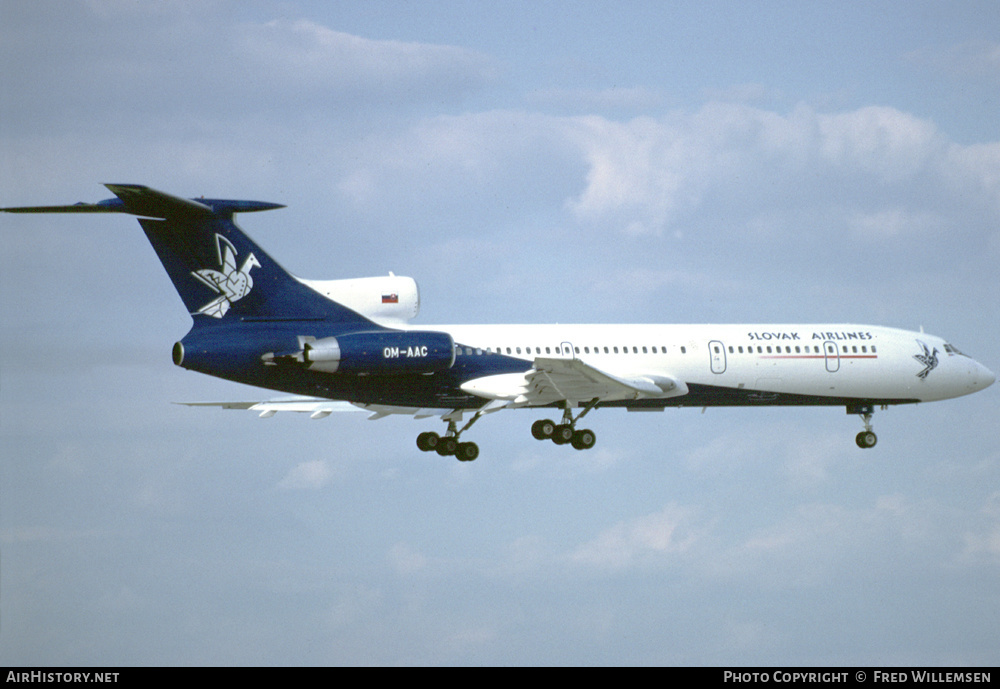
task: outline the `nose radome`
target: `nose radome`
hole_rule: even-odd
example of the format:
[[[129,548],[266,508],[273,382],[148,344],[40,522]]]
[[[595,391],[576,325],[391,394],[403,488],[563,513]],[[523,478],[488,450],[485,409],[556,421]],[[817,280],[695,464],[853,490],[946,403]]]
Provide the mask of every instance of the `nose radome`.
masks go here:
[[[994,373],[990,370],[984,366],[980,365],[981,369],[982,369],[983,387],[988,387],[994,383],[996,378]]]
[[[978,362],[974,362],[974,370],[972,378],[972,384],[975,389],[984,389],[995,383],[995,374],[986,367]]]

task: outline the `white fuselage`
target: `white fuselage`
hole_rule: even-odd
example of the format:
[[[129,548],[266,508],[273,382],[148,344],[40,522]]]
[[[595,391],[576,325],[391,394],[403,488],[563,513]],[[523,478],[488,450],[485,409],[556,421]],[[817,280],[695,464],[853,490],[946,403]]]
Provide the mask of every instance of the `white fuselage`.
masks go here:
[[[539,357],[574,357],[600,370],[620,376],[664,375],[692,384],[814,397],[927,401],[951,398],[982,390],[994,381],[993,372],[933,335],[884,327],[852,324],[807,325],[793,324],[771,325],[739,324],[721,325],[469,325],[423,326],[450,333],[456,342],[458,363],[464,357],[487,357],[498,354],[523,359],[527,364]]]

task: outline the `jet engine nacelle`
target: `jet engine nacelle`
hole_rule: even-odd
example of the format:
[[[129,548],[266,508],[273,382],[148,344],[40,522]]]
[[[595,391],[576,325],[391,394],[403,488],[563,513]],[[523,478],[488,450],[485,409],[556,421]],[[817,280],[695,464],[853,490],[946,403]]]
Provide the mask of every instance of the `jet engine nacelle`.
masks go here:
[[[360,374],[423,374],[446,370],[454,364],[455,350],[453,339],[447,333],[428,331],[377,331],[352,333],[318,339],[306,339],[303,343],[301,352],[291,357],[309,369],[329,373]]]
[[[396,327],[405,324],[419,313],[420,300],[418,287],[414,278],[399,276],[391,273],[387,276],[350,279],[328,280],[307,280],[299,278],[300,281],[329,299],[349,308],[381,325]]]

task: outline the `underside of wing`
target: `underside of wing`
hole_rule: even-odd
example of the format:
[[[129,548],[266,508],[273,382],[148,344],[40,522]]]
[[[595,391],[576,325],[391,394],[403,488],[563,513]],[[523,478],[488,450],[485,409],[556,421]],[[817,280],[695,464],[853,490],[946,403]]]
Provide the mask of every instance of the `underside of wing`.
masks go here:
[[[683,382],[673,377],[659,374],[617,375],[596,368],[576,358],[536,358],[533,367],[525,373],[504,374],[474,379],[462,385],[464,391],[487,399],[506,400],[513,406],[533,406],[564,402],[576,403],[593,400],[612,401],[673,397],[687,394],[688,388]]]
[[[257,411],[262,418],[268,418],[280,412],[289,412],[308,413],[313,418],[323,418],[335,412],[359,412],[365,410],[348,402],[311,397],[299,396],[291,396],[262,401],[225,402],[183,402],[177,403],[189,406],[195,406],[218,407],[224,409]]]
[[[214,407],[233,410],[248,410],[258,412],[261,418],[269,418],[280,412],[308,413],[313,419],[324,418],[335,412],[368,412],[370,421],[394,415],[412,416],[418,419],[433,417],[461,420],[463,411],[450,408],[424,408],[355,403],[307,396],[285,396],[262,401],[179,402],[183,405],[199,407]]]

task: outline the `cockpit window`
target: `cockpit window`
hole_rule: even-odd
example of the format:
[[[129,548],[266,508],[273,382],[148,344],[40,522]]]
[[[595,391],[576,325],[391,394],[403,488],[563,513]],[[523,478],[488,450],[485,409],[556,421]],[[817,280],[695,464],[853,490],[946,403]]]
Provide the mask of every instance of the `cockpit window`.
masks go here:
[[[951,344],[945,343],[944,346],[945,351],[950,355],[955,355],[966,356],[959,350]]]

